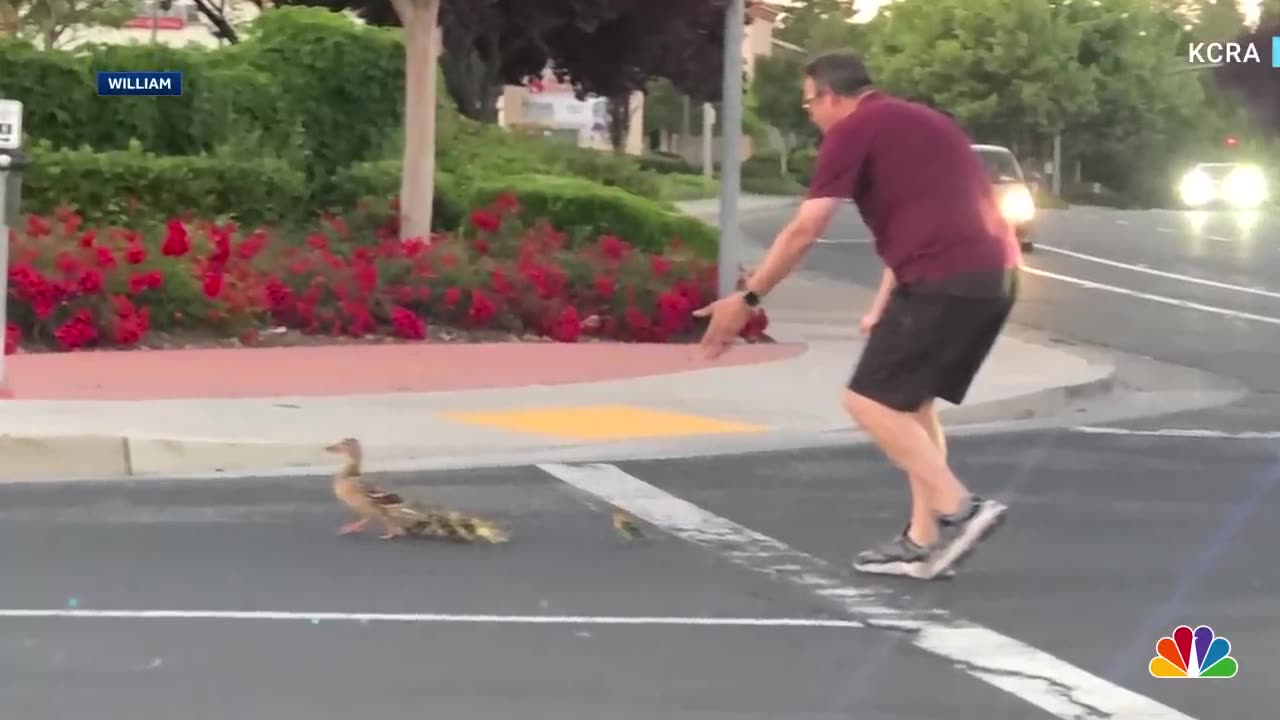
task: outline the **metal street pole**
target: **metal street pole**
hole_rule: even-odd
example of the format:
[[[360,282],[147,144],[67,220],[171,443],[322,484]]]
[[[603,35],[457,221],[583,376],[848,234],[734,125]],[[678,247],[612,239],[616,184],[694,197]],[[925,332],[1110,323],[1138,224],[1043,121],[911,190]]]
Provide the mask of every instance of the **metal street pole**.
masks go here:
[[[742,52],[745,18],[745,0],[729,0],[725,21],[723,73],[721,140],[720,209],[719,221],[720,235],[718,258],[718,288],[720,298],[735,292],[738,275],[739,258],[741,247],[738,214],[738,202],[740,191],[740,153],[742,137],[743,94],[743,63]]]
[[[10,183],[16,181],[10,174],[16,174],[19,178],[24,163],[20,150],[22,139],[23,104],[17,100],[0,99],[0,328],[7,328],[7,302],[2,301],[8,296],[7,284],[9,257],[9,215],[16,215],[17,207],[9,207],[9,200],[18,196],[17,188],[11,188]],[[7,390],[7,371],[3,345],[4,341],[0,339],[0,394]]]

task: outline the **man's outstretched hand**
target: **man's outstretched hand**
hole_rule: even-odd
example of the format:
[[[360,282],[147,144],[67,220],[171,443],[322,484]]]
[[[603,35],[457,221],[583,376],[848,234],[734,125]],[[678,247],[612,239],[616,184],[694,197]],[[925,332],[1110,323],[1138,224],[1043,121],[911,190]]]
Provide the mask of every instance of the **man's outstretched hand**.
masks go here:
[[[735,293],[723,298],[719,299],[693,312],[694,317],[711,319],[700,343],[701,352],[706,359],[715,359],[726,353],[739,336],[752,316],[752,308],[748,306],[741,293]]]

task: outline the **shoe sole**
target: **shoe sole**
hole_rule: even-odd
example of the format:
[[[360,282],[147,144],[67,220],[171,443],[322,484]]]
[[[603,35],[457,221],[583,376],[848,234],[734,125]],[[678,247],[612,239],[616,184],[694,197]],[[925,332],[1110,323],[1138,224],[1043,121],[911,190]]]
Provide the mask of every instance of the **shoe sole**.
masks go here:
[[[930,579],[954,570],[966,561],[975,548],[984,541],[1003,524],[1008,508],[1005,504],[998,503],[984,506],[979,512],[978,519],[986,518],[985,524],[977,532],[968,535],[962,534],[937,558],[933,562],[932,566],[925,568],[924,579]]]

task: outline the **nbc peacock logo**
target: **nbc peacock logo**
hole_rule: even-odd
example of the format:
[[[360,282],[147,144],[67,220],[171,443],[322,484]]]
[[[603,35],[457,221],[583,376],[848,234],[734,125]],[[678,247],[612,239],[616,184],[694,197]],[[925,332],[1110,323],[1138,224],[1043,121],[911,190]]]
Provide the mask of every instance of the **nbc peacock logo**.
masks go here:
[[[1211,627],[1203,625],[1193,630],[1186,626],[1178,626],[1171,635],[1161,638],[1156,645],[1157,654],[1149,663],[1150,674],[1157,678],[1233,678],[1238,672],[1238,662],[1230,656],[1231,644],[1225,637],[1216,637]]]

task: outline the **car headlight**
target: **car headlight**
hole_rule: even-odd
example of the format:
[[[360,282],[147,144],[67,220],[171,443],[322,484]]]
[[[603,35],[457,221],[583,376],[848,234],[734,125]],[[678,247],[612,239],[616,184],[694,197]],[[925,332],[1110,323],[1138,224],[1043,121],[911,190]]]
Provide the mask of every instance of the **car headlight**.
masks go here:
[[[1249,167],[1242,167],[1232,171],[1225,180],[1223,189],[1225,198],[1234,206],[1240,208],[1255,208],[1265,200],[1267,193],[1266,180],[1259,168]]]
[[[1184,203],[1190,206],[1200,206],[1212,200],[1214,196],[1214,184],[1212,178],[1202,171],[1194,170],[1187,173],[1182,179],[1179,185],[1179,193]]]
[[[1026,223],[1034,218],[1036,210],[1031,193],[1025,186],[1015,186],[1004,193],[1001,198],[1001,211],[1006,220],[1014,224]]]

